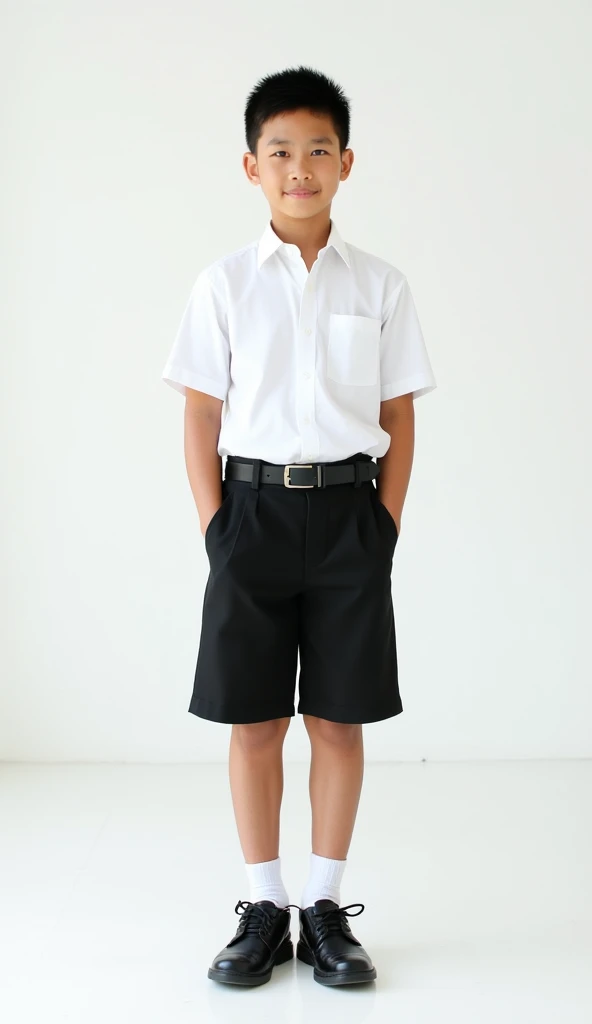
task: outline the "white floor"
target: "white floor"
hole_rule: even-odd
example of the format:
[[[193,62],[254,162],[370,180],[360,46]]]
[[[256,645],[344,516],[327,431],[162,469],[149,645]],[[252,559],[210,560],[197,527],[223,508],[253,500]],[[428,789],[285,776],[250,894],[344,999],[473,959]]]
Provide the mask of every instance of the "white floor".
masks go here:
[[[0,1016],[6,1024],[72,1022],[79,1024],[163,1024],[225,1022],[327,1022],[330,1015],[343,1024],[373,1021],[418,1024],[548,1024],[589,1024],[592,1020],[592,761],[366,765],[361,802],[341,892],[341,906],[362,901],[366,909],[349,924],[372,957],[379,977],[372,984],[328,989],[313,981],[311,968],[296,959],[274,970],[270,983],[250,990],[208,980],[208,964],[234,933],[239,921],[233,907],[249,895],[224,765],[0,765]],[[291,903],[299,903],[311,846],[307,764],[286,763],[280,855]],[[293,939],[297,938],[297,911],[292,909]]]

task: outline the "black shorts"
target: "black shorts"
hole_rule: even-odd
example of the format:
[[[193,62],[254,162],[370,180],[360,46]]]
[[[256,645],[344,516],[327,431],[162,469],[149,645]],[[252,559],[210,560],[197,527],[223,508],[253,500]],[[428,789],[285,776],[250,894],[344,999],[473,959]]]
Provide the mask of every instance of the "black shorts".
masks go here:
[[[298,654],[300,659],[298,712],[342,723],[369,723],[394,716],[403,711],[399,690],[391,573],[398,533],[394,519],[378,497],[374,480],[298,490],[271,483],[253,487],[249,481],[223,478],[223,502],[208,524],[204,539],[210,567],[204,595],[199,650],[189,711],[204,719],[224,723],[253,723],[294,715]],[[372,459],[363,452],[331,464]],[[249,461],[231,455],[227,461]]]

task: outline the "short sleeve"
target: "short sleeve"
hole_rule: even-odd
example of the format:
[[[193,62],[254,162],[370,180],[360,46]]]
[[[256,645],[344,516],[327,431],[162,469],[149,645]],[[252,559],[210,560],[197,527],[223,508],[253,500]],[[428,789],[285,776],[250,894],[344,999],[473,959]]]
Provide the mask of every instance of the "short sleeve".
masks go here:
[[[230,350],[227,324],[226,305],[224,300],[223,283],[218,280],[214,268],[208,267],[201,271],[194,284],[167,361],[162,374],[162,379],[185,397],[187,387],[207,393],[225,401],[230,382]]]
[[[388,295],[381,329],[380,360],[381,401],[411,393],[415,399],[434,390],[437,385],[430,362],[413,298],[406,278],[401,275]]]

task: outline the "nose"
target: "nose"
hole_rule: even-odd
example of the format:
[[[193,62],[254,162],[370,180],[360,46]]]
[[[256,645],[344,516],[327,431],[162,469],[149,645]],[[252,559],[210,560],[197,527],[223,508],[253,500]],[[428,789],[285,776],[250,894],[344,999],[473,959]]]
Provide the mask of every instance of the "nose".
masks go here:
[[[309,166],[306,160],[302,158],[294,158],[294,159],[290,166],[290,176],[298,180],[310,179],[311,173]]]

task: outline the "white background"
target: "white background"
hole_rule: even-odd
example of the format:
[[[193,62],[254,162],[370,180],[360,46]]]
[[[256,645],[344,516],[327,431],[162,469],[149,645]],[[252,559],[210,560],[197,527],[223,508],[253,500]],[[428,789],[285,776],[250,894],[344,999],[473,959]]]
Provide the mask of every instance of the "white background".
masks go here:
[[[183,458],[183,400],[159,378],[194,279],[204,265],[260,236],[270,211],[264,196],[249,184],[242,168],[244,102],[259,77],[303,62],[333,76],[352,101],[353,171],[334,199],[332,214],[345,239],[388,260],[408,275],[439,388],[416,402],[416,454],[392,573],[403,715],[365,727],[366,760],[579,758],[591,755],[590,584],[591,563],[590,410],[590,7],[583,3],[365,3],[360,7],[331,2],[291,11],[278,5],[104,2],[25,2],[6,8],[3,50],[2,297],[2,677],[0,759],[11,761],[225,761],[230,728],[188,714],[208,565]],[[286,739],[286,759],[307,760],[310,745],[298,714]]]

